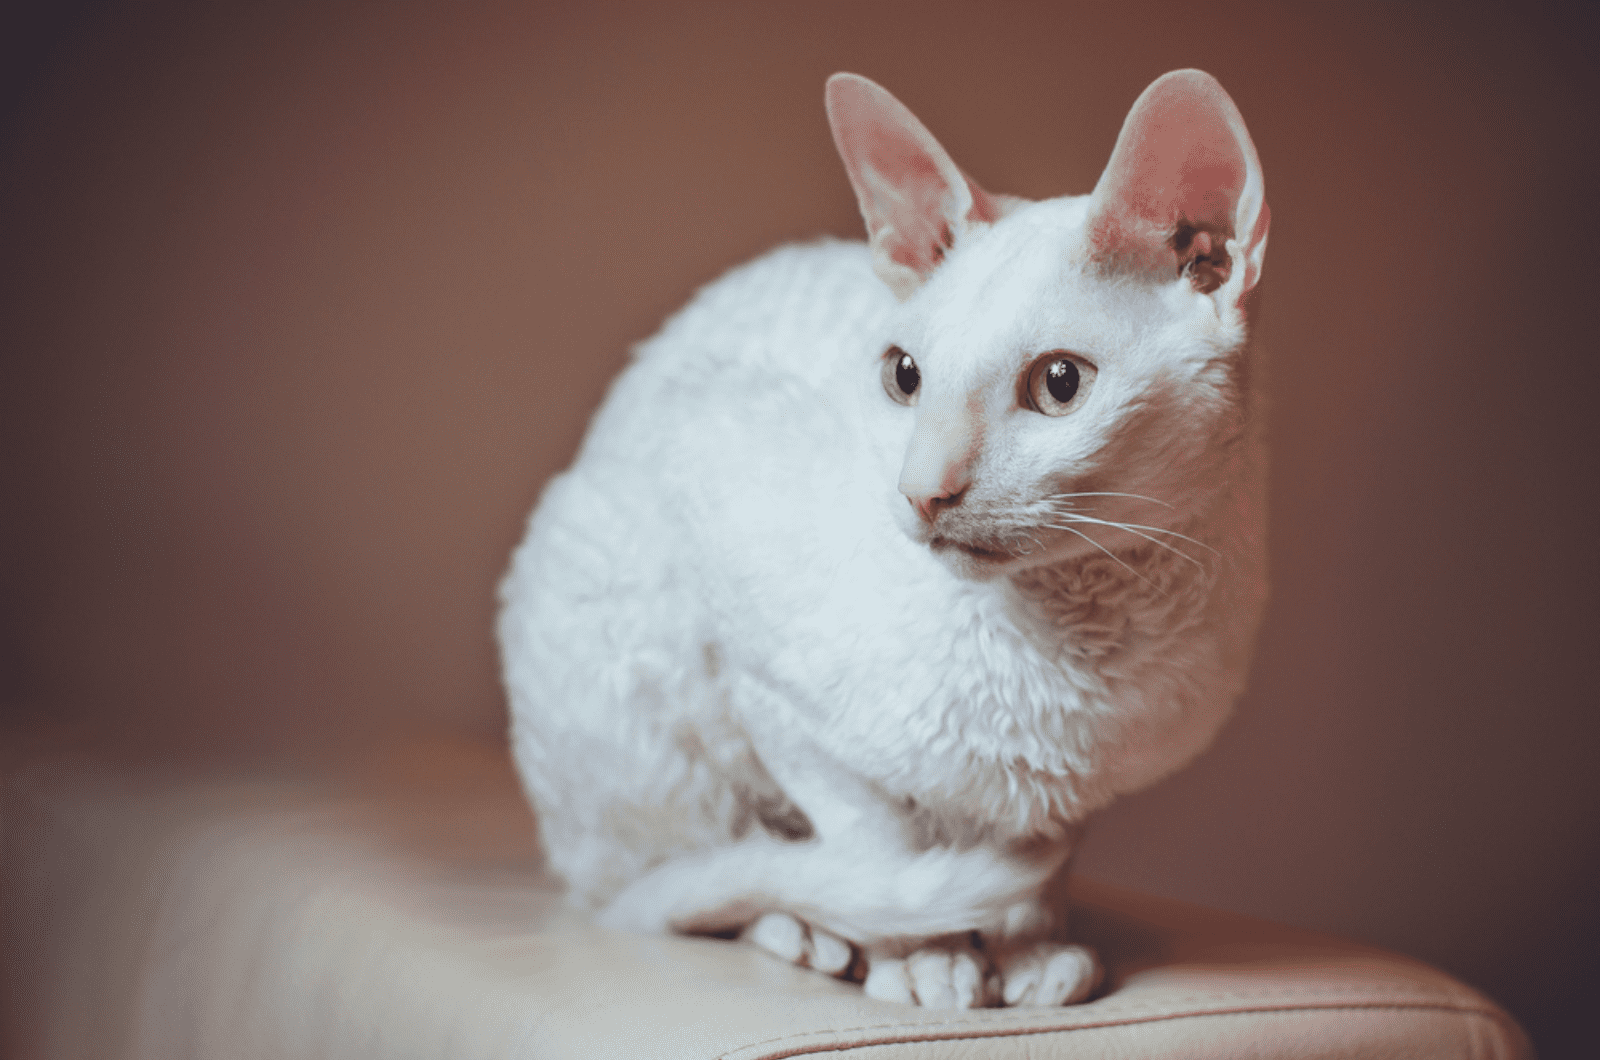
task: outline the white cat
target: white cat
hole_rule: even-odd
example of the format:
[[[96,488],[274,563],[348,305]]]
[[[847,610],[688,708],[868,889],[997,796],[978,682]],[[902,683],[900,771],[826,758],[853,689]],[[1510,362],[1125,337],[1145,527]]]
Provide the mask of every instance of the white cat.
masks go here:
[[[1084,999],[1099,973],[1091,953],[1065,943],[1045,886],[1060,875],[1085,816],[1185,764],[1211,740],[1241,690],[1265,592],[1262,367],[1247,345],[1244,300],[1260,276],[1269,222],[1259,161],[1235,105],[1211,76],[1193,70],[1165,74],[1137,100],[1093,194],[1036,202],[988,194],[962,173],[923,126],[880,86],[846,73],[827,82],[827,114],[866,222],[870,245],[830,242],[781,248],[711,284],[640,349],[598,413],[573,468],[550,482],[503,586],[499,627],[517,763],[536,808],[550,864],[606,925],[646,931],[738,929],[784,957],[836,974],[865,974],[868,994],[931,1005],[1056,1004]]]

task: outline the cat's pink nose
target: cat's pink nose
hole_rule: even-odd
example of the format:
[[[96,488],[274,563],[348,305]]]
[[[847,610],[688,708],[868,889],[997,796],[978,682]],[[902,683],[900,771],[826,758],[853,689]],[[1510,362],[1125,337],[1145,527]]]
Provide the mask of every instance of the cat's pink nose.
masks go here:
[[[917,511],[923,520],[931,523],[941,510],[959,504],[965,491],[964,487],[956,492],[941,490],[936,493],[917,496],[908,495],[908,500]]]
[[[908,446],[897,487],[925,521],[932,522],[940,511],[958,505],[970,484],[981,433],[966,410],[957,409],[940,414],[927,410],[919,417]]]
[[[903,474],[898,487],[924,521],[931,523],[941,511],[960,504],[971,481],[965,460],[941,468],[933,475],[914,475],[909,468]]]

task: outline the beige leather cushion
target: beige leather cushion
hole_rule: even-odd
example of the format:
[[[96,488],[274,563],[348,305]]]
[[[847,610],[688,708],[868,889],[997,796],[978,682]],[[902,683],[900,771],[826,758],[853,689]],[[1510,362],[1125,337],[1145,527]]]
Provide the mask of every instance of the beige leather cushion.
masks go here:
[[[22,768],[10,782],[3,816],[7,1055],[30,1058],[195,1057],[773,1058],[822,1053],[866,1057],[1507,1057],[1532,1055],[1516,1026],[1482,996],[1418,962],[1327,937],[1081,882],[1075,887],[1079,935],[1099,948],[1110,969],[1110,990],[1097,1001],[1073,1008],[942,1013],[868,1001],[857,988],[787,966],[749,947],[714,940],[633,937],[598,931],[570,912],[538,868],[530,822],[503,755],[494,749],[435,744],[380,758],[339,783],[174,779],[145,771],[58,762]]]

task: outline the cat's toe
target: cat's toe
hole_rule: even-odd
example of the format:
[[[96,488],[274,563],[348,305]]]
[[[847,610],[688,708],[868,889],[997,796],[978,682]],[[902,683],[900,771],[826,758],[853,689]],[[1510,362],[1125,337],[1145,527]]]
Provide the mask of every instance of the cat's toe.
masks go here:
[[[969,949],[928,948],[916,952],[907,959],[907,969],[920,1005],[925,1008],[966,1009],[982,1006],[986,968],[980,956]]]
[[[1076,1003],[1086,1000],[1101,979],[1101,969],[1094,952],[1082,946],[1042,941],[1002,954],[998,960],[1003,1004],[1010,1006],[1050,1007]]]
[[[776,956],[792,963],[801,963],[806,955],[806,929],[801,922],[788,914],[780,912],[770,912],[763,915],[745,930],[744,937],[759,947]]]
[[[770,912],[761,916],[745,930],[743,937],[768,952],[784,960],[834,976],[845,975],[850,969],[854,954],[849,942],[825,930],[808,925],[787,913]]]
[[[829,932],[813,926],[810,931],[811,950],[809,955],[811,967],[827,974],[837,976],[844,975],[850,968],[853,958],[853,950],[849,942]]]
[[[864,994],[877,1000],[910,1004],[916,1004],[916,998],[904,959],[884,959],[871,960],[863,986]]]
[[[870,997],[940,1009],[967,1009],[985,1006],[990,999],[988,964],[982,954],[966,943],[927,945],[904,958],[880,958],[870,960],[864,990]]]

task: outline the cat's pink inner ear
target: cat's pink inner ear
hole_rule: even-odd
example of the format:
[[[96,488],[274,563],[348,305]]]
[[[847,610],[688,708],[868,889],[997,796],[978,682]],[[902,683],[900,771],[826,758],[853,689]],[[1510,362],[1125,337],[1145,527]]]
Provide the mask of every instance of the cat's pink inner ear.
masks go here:
[[[1262,176],[1255,151],[1236,106],[1214,78],[1198,70],[1184,70],[1166,74],[1143,92],[1127,117],[1112,156],[1093,193],[1089,231],[1092,257],[1107,268],[1175,277],[1187,273],[1198,289],[1208,292],[1228,281],[1233,265],[1224,244],[1237,239],[1246,270],[1242,291],[1255,284],[1266,239],[1266,214]]]
[[[1001,211],[995,199],[962,174],[942,147],[908,109],[883,88],[855,74],[835,74],[827,84],[827,108],[834,138],[860,206],[879,275],[901,298],[909,294],[937,267],[970,223],[996,221]]]

